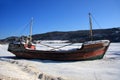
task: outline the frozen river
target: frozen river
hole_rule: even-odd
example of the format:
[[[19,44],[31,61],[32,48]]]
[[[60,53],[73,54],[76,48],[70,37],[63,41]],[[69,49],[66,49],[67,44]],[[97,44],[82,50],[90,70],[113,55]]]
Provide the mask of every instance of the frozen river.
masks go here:
[[[9,57],[13,56],[14,58],[14,55],[7,51],[7,46],[9,45],[0,45],[0,74],[0,79],[4,78],[8,79],[9,77],[13,78],[17,80],[52,80],[63,80],[61,79],[70,80],[119,80],[120,70],[120,43],[111,43],[110,46],[103,59],[99,60],[87,61],[74,61],[68,62],[58,61],[44,60],[36,59],[32,59],[26,60],[28,59],[23,59],[7,58],[9,55]],[[72,47],[79,48],[81,44],[75,44],[70,46],[65,48],[65,49],[72,48]],[[60,44],[61,45],[64,43]],[[38,44],[37,46],[39,46]],[[23,75],[20,75],[21,74]]]

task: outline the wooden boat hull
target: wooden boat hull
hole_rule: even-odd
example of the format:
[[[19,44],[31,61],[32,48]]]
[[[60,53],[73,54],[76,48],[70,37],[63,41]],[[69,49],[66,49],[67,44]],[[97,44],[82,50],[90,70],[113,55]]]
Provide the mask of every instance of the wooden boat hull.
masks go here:
[[[12,52],[14,54],[18,57],[32,59],[37,59],[52,60],[61,60],[65,61],[76,60],[89,60],[102,59],[105,54],[105,53],[107,50],[109,46],[110,42],[108,42],[107,41],[107,45],[105,45],[106,43],[104,42],[100,42],[93,44],[89,44],[89,42],[86,46],[86,44],[83,44],[81,48],[76,50],[64,51],[48,51],[36,50],[20,49],[12,49],[8,48],[8,51]]]

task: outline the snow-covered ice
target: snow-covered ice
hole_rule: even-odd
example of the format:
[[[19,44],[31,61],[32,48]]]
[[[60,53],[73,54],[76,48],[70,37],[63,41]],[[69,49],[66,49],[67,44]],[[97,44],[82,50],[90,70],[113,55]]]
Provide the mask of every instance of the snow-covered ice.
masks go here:
[[[7,56],[13,56],[14,58],[14,55],[7,51],[7,46],[9,45],[0,45],[0,75],[4,75],[3,76],[14,78],[13,77],[17,80],[48,80],[52,79],[55,80],[64,80],[62,79],[69,80],[119,80],[120,72],[120,43],[111,43],[110,46],[103,59],[99,60],[87,61],[68,61],[70,62],[58,61],[45,60],[35,59],[28,59],[30,60],[25,59],[21,59],[7,58]],[[67,45],[65,48],[66,50],[73,47],[78,48],[79,48],[81,44],[75,44],[68,47]],[[62,43],[57,46],[58,45],[54,44],[55,47],[59,47],[60,46],[64,44]],[[39,45],[40,44],[37,44],[38,48],[40,48]],[[65,43],[64,45],[68,44],[69,43]],[[23,76],[24,78],[24,79],[20,77]],[[50,46],[53,46],[53,44],[51,45],[50,43]],[[40,47],[44,47],[46,46],[42,46]],[[44,77],[43,79],[43,75],[44,73]],[[11,80],[10,78],[9,80]],[[20,75],[21,74],[23,75]],[[48,76],[45,76],[46,75]],[[1,76],[0,77],[1,79]]]

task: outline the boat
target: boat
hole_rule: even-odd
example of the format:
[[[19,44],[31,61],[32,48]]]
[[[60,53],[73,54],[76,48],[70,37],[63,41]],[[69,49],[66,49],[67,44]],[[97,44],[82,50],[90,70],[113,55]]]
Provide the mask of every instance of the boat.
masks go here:
[[[61,50],[63,51],[59,50],[37,50],[35,44],[34,46],[31,42],[32,38],[31,35],[28,40],[25,41],[27,42],[22,43],[24,42],[15,42],[9,43],[8,50],[10,52],[14,54],[15,55],[17,56],[15,57],[30,59],[35,59],[50,60],[66,61],[87,60],[91,60],[102,59],[104,56],[110,44],[110,41],[108,40],[97,40],[93,41],[92,34],[92,26],[91,15],[89,12],[90,31],[91,39],[91,41],[87,41],[83,43],[82,44],[81,48],[66,50]],[[30,32],[32,32],[31,29]]]

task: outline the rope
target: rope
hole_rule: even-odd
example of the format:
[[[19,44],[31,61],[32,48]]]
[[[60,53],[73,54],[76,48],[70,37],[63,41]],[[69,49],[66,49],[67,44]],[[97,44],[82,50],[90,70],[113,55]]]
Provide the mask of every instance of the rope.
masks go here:
[[[99,27],[101,29],[102,29],[101,25],[97,22],[93,15],[91,14],[92,17],[95,22]]]
[[[23,29],[23,30],[20,31],[20,36],[22,34],[23,36],[23,33],[27,30],[29,23],[27,23],[27,25],[26,23]]]
[[[18,36],[19,35],[24,35],[22,34],[26,31],[24,30],[27,30],[29,23],[26,23],[26,24],[16,29],[16,31],[12,32],[11,31],[11,35],[17,36],[16,35]]]
[[[59,48],[62,48],[73,44],[75,43],[71,43],[63,46],[58,47],[54,47],[44,44],[40,43],[41,45],[52,48],[51,50],[53,50],[57,49],[62,50]]]
[[[70,43],[70,44],[58,47],[57,47],[53,49],[50,50],[52,50],[59,49],[64,47],[69,46],[75,43]]]
[[[55,49],[56,48],[45,44],[39,43],[42,45],[48,47]]]

